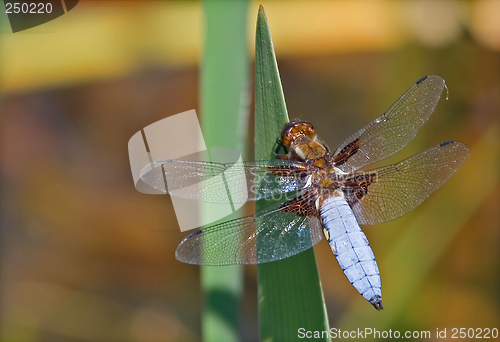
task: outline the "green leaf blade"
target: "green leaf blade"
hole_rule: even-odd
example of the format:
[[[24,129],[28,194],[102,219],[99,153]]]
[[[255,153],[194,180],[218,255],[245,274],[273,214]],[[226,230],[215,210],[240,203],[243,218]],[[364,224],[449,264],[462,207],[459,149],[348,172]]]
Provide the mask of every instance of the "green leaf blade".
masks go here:
[[[246,149],[248,118],[248,65],[247,26],[248,0],[228,2],[206,0],[203,4],[205,19],[205,44],[200,79],[200,87],[201,117],[204,137],[208,147],[228,147],[235,148],[243,154]],[[204,299],[202,317],[202,341],[227,342],[240,340],[239,325],[241,297],[243,290],[243,267],[241,265],[223,266],[202,266],[201,271],[201,280]]]
[[[299,337],[299,329],[302,328],[306,331],[328,331],[329,327],[324,300],[313,248],[297,255],[279,261],[258,265],[259,330],[261,341],[299,341],[304,339]],[[262,5],[258,13],[256,39],[256,86],[255,111],[255,159],[268,159],[273,156],[273,148],[284,124],[289,121],[283,92],[268,23]],[[269,201],[264,202],[260,201],[255,206],[259,210],[271,204]],[[317,340],[330,341],[329,335],[325,333]]]
[[[281,130],[284,124],[289,121],[285,100],[273,47],[271,35],[266,16],[263,7],[261,6],[258,14],[256,38],[256,57],[255,61],[256,75],[256,85],[255,104],[256,108],[255,133],[255,158],[258,160],[272,158],[272,148],[276,141],[277,135]]]

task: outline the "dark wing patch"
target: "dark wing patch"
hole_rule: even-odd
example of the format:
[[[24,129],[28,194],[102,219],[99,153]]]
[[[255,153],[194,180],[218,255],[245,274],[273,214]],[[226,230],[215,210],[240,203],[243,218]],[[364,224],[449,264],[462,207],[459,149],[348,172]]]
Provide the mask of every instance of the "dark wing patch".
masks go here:
[[[333,158],[333,163],[334,161],[336,167],[338,167],[343,164],[352,156],[359,150],[359,138],[354,140],[348,144],[337,153],[335,154]]]
[[[368,187],[377,179],[377,173],[373,172],[366,172],[366,173],[355,175],[346,179],[341,186],[347,201],[351,204],[355,203],[360,200],[366,195],[368,191]]]
[[[294,212],[299,216],[303,216],[318,217],[317,210],[315,204],[317,198],[314,193],[311,192],[304,195],[302,195],[288,202],[280,208],[287,212]]]

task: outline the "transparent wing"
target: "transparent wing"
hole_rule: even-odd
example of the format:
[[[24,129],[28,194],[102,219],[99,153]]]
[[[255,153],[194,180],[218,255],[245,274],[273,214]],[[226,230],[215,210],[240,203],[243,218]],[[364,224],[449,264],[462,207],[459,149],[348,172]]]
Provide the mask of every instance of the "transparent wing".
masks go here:
[[[433,112],[439,100],[445,85],[445,81],[437,75],[431,75],[422,78],[414,84],[383,114],[355,133],[343,142],[334,153],[334,160],[342,171],[350,173],[360,168],[386,158],[396,153],[405,147],[414,137]]]
[[[386,222],[398,218],[412,210],[425,200],[430,194],[440,187],[458,170],[468,157],[470,152],[467,146],[461,142],[447,141],[419,153],[399,163],[362,173],[355,174],[350,178],[353,183],[361,184],[361,186],[344,189],[347,201],[353,210],[359,224],[370,224]]]
[[[275,204],[253,215],[223,223],[196,231],[185,238],[178,246],[176,252],[176,257],[179,261],[192,264],[207,265],[256,264],[280,260],[292,256],[310,248],[322,239],[322,231],[321,224],[317,216],[300,216],[290,210],[294,210],[294,200],[284,205]]]
[[[301,189],[307,184],[307,177],[306,168],[304,163],[286,160],[274,160],[238,163],[221,163],[198,161],[163,159],[146,165],[141,171],[140,176],[143,181],[154,188],[161,191],[178,197],[197,200],[212,203],[243,203],[247,201],[254,201]]]

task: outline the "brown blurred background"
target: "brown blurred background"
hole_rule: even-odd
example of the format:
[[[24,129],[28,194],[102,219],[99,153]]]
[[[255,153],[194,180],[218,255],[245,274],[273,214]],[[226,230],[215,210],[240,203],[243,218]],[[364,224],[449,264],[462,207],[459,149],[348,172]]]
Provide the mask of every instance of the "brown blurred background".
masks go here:
[[[1,149],[1,190],[0,337],[2,341],[199,341],[201,300],[198,267],[177,262],[173,252],[185,233],[180,233],[169,197],[138,194],[133,185],[128,159],[127,142],[134,133],[153,122],[190,109],[198,109],[199,66],[203,42],[203,15],[201,2],[81,2],[70,13],[41,26],[12,35],[4,13],[0,29]],[[414,81],[427,74],[438,74],[446,80],[450,94],[446,102],[444,94],[433,116],[407,148],[382,164],[395,162],[444,140],[461,140],[471,147],[471,157],[453,178],[413,212],[400,219],[381,225],[364,227],[381,268],[385,311],[376,313],[347,282],[325,242],[315,248],[331,327],[343,329],[372,327],[381,330],[429,330],[459,328],[500,328],[500,216],[499,212],[500,0],[478,1],[341,1],[335,2],[263,1],[269,19],[290,117],[299,117],[314,123],[319,134],[332,149],[346,137],[387,109]],[[258,340],[257,317],[256,266],[245,267],[241,340]],[[259,2],[250,3],[248,40],[253,52],[255,21]]]

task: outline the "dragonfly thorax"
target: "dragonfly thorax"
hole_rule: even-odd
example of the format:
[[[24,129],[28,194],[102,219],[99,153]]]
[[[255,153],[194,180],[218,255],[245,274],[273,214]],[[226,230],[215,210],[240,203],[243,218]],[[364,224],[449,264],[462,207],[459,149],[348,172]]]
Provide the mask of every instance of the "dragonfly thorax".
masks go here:
[[[321,188],[325,188],[338,187],[338,176],[334,167],[329,167],[327,168],[322,168],[318,169],[312,174],[311,179],[311,183]]]

